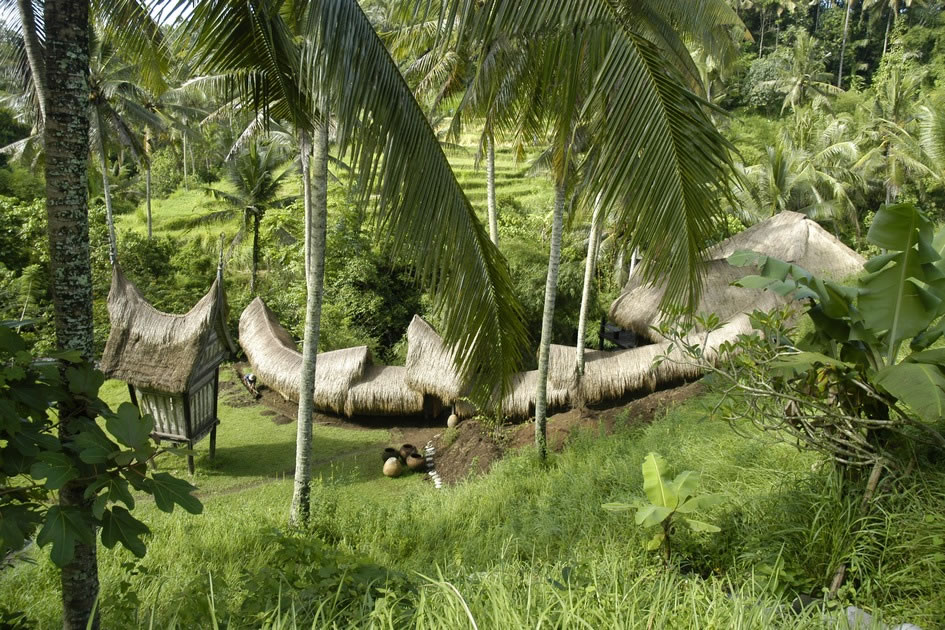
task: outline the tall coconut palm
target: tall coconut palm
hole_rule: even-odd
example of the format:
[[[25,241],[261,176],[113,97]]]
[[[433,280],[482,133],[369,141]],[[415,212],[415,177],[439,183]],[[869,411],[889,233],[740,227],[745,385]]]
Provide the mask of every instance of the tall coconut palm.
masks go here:
[[[842,77],[845,54],[849,32],[849,25],[852,9],[854,4],[854,0],[845,0],[845,12],[838,70],[836,85],[837,89],[842,89]]]
[[[862,10],[865,11],[872,9],[880,12],[885,11],[887,16],[882,53],[884,58],[888,48],[889,35],[897,17],[904,8],[908,8],[912,6],[914,0],[864,0]]]
[[[259,235],[261,222],[267,210],[275,206],[285,205],[298,197],[294,195],[279,196],[280,188],[288,176],[294,172],[294,163],[286,163],[286,157],[282,149],[273,143],[263,146],[258,141],[250,144],[247,151],[226,163],[225,179],[232,190],[227,190],[211,187],[203,188],[207,193],[227,204],[228,208],[215,211],[192,220],[193,225],[209,221],[230,219],[235,214],[239,215],[243,225],[233,241],[239,242],[247,231],[252,234],[250,293],[256,294],[260,250]]]
[[[209,74],[229,74],[239,96],[306,133],[313,133],[316,146],[327,142],[327,136],[315,130],[333,120],[338,155],[349,155],[352,168],[360,183],[361,203],[378,198],[377,230],[396,255],[413,264],[422,283],[432,291],[434,308],[446,343],[452,346],[459,370],[471,383],[471,398],[483,402],[507,385],[520,360],[525,334],[508,272],[460,188],[434,134],[401,74],[357,3],[352,0],[332,0],[314,3],[267,0],[248,4],[234,0],[218,0],[199,3],[191,15],[201,70]],[[315,347],[320,310],[316,299],[307,310],[305,342],[303,346],[303,401],[313,395],[307,384],[314,383]],[[324,214],[325,199],[313,193],[308,272],[316,274],[325,255],[313,217]],[[305,458],[298,460],[292,515],[303,520],[307,511]],[[297,454],[310,451],[310,433],[303,427],[312,421],[300,415]],[[312,173],[314,190],[320,190],[328,171],[320,167]],[[317,287],[317,278],[312,278],[312,291]]]
[[[490,41],[500,36],[527,41],[530,48],[544,47],[522,80],[527,84],[521,104],[509,108],[503,117],[511,128],[534,134],[547,125],[555,149],[552,163],[555,182],[554,209],[536,398],[536,442],[541,457],[545,451],[546,391],[551,322],[554,310],[563,213],[569,188],[568,169],[575,130],[584,120],[595,145],[595,159],[587,164],[579,204],[588,205],[599,196],[604,208],[611,208],[637,247],[647,239],[651,253],[643,270],[651,281],[658,274],[667,274],[670,300],[693,301],[699,292],[703,242],[719,209],[715,202],[731,171],[726,145],[687,86],[698,83],[698,72],[679,33],[704,42],[719,42],[719,27],[740,23],[725,2],[704,1],[696,2],[573,0],[554,3],[531,3],[515,0],[496,0],[472,4],[455,0],[444,4],[444,24],[457,21],[462,35],[476,41]]]
[[[791,57],[779,70],[778,78],[770,81],[762,82],[761,86],[772,87],[785,94],[781,109],[782,113],[789,107],[793,109],[818,99],[825,103],[828,96],[838,94],[843,91],[830,83],[830,74],[825,71],[825,55],[820,51],[818,40],[802,31],[797,34]]]

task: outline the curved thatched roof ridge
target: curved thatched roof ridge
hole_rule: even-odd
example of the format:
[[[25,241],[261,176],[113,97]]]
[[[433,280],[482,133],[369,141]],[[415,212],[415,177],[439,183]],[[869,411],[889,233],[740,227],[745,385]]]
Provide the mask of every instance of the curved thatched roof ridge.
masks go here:
[[[502,412],[507,416],[519,418],[528,418],[534,414],[538,377],[537,370],[517,373],[513,378],[511,390],[502,398]],[[548,405],[550,408],[563,407],[569,404],[569,391],[567,387],[558,387],[553,384],[550,378],[546,392]]]
[[[732,282],[751,273],[751,269],[731,267],[725,259],[736,251],[751,250],[799,265],[818,276],[844,278],[860,271],[864,262],[863,258],[817,224],[803,215],[795,212],[783,212],[729,238],[710,249],[704,290],[696,313],[715,313],[724,322],[741,313],[756,310],[770,310],[784,301],[770,291],[746,289],[731,286]],[[642,283],[642,276],[637,275],[630,279],[623,292],[611,305],[609,316],[612,321],[655,342],[660,340],[652,329],[663,321],[660,305],[665,288]]]
[[[111,330],[100,364],[102,370],[108,377],[122,380],[134,386],[168,392],[183,392],[187,390],[203,351],[210,340],[209,336],[215,333],[224,353],[233,353],[234,349],[225,324],[225,298],[222,286],[222,276],[219,271],[209,290],[188,313],[181,315],[164,313],[154,308],[116,263],[113,267],[111,286],[107,301]]]
[[[261,298],[256,297],[241,314],[239,328],[239,339],[258,380],[279,393],[286,398],[297,401],[301,382],[302,358],[290,336]],[[372,361],[369,349],[365,345],[317,354],[314,402],[316,409],[344,414],[349,389],[363,374]]]
[[[439,334],[424,320],[416,314],[407,329],[406,384],[419,393],[435,395],[445,404],[452,405],[465,393],[466,388],[455,366],[453,354],[448,350]]]
[[[373,365],[367,367],[360,380],[349,389],[345,405],[345,412],[347,416],[362,415],[383,415],[387,416],[416,415],[423,412],[423,395],[407,386],[405,381],[406,367],[396,366]]]

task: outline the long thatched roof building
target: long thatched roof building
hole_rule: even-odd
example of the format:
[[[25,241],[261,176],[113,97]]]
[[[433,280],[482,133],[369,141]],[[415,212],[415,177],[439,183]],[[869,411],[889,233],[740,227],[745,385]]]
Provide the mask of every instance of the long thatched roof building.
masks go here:
[[[297,401],[301,384],[302,357],[290,335],[279,323],[276,317],[258,296],[249,304],[240,316],[239,331],[240,343],[257,376],[262,382],[288,399]],[[314,402],[317,409],[340,414],[344,414],[349,390],[360,379],[372,362],[371,354],[366,345],[317,354]]]
[[[476,410],[463,399],[468,389],[467,384],[463,382],[455,365],[453,353],[447,348],[441,336],[426,321],[416,314],[407,329],[406,383],[411,388],[427,397],[435,397],[442,405],[453,406],[456,414],[462,417],[474,415]]]
[[[219,364],[235,352],[225,322],[226,306],[222,283],[222,264],[209,291],[188,313],[182,315],[168,314],[155,309],[129,280],[116,261],[113,265],[108,304],[111,329],[100,364],[105,376],[126,381],[132,399],[144,412],[152,415],[155,421],[154,437],[191,446],[209,433],[211,440],[211,458],[214,454],[217,419],[218,371]],[[193,455],[187,459],[193,473]]]
[[[815,222],[800,213],[783,212],[723,241],[708,251],[709,260],[703,292],[696,313],[716,313],[723,323],[740,314],[757,310],[770,310],[785,301],[772,292],[731,286],[732,282],[757,271],[749,268],[735,268],[725,260],[738,250],[754,251],[798,265],[819,276],[841,279],[859,272],[865,260]],[[615,323],[654,342],[661,340],[652,328],[661,325],[665,317],[660,308],[665,291],[663,286],[644,284],[641,275],[635,275],[628,282],[622,293],[611,306],[609,316]]]

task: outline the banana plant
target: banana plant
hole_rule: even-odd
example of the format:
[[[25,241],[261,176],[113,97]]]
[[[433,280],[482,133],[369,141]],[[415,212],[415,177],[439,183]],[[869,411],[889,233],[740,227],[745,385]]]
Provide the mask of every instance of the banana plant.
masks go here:
[[[693,513],[710,506],[718,504],[721,500],[721,495],[711,494],[695,495],[701,479],[701,473],[694,471],[682,471],[671,481],[663,475],[666,467],[664,459],[654,452],[650,452],[643,461],[642,467],[644,490],[647,500],[638,500],[628,503],[608,503],[603,505],[604,509],[613,512],[625,512],[635,508],[635,523],[646,528],[658,528],[646,545],[646,550],[653,551],[662,549],[664,565],[668,566],[671,558],[671,537],[679,519],[693,532],[717,533],[721,529],[712,524],[688,517]]]
[[[807,312],[814,324],[814,330],[798,342],[798,351],[779,361],[778,367],[793,376],[818,370],[818,366],[828,365],[857,376],[857,382],[874,390],[870,398],[882,405],[873,412],[889,418],[889,411],[906,421],[938,422],[945,416],[945,348],[929,349],[945,332],[945,229],[933,234],[933,222],[911,203],[880,207],[867,234],[868,241],[885,252],[865,262],[864,272],[852,287],[817,278],[801,267],[753,252],[736,252],[728,261],[735,266],[756,265],[761,273],[745,277],[736,283],[742,287],[766,289],[809,302]],[[909,341],[908,352],[902,353],[903,344]]]

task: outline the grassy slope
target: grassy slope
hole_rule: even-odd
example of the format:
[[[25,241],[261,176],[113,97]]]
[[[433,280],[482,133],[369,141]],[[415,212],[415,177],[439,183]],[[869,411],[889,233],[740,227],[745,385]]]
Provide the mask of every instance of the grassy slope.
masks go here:
[[[336,547],[364,555],[388,566],[446,579],[460,591],[481,628],[534,626],[540,621],[569,627],[651,627],[778,627],[757,602],[772,596],[752,583],[751,574],[777,565],[779,555],[789,576],[776,581],[778,586],[812,590],[828,581],[836,561],[854,550],[853,563],[858,591],[845,594],[859,605],[882,612],[886,620],[908,620],[931,629],[945,617],[945,604],[939,595],[945,584],[945,563],[937,561],[945,531],[945,475],[938,474],[903,491],[889,491],[877,514],[866,522],[878,542],[842,535],[854,503],[834,502],[831,481],[817,469],[817,459],[760,436],[746,440],[706,415],[711,398],[689,402],[649,428],[626,427],[612,437],[586,436],[542,467],[529,451],[501,462],[488,477],[439,492],[418,475],[392,480],[381,477],[376,454],[387,438],[386,430],[352,430],[315,426],[314,534]],[[194,479],[205,506],[204,515],[162,514],[144,500],[137,513],[153,528],[143,574],[127,578],[127,551],[100,549],[105,626],[124,578],[163,627],[180,607],[204,605],[212,576],[218,612],[223,615],[245,595],[238,588],[241,572],[267,565],[273,549],[264,542],[267,531],[284,527],[290,495],[295,424],[276,426],[258,408],[223,405],[216,463],[206,461],[206,441],[199,446],[198,471]],[[659,451],[674,470],[702,470],[704,491],[722,493],[725,502],[705,517],[724,528],[716,537],[680,535],[674,545],[687,573],[663,572],[658,558],[642,549],[647,536],[623,516],[602,511],[600,503],[642,497],[639,464],[649,450]],[[28,611],[42,628],[58,625],[58,576],[43,552],[33,552],[37,565],[24,564],[0,574],[0,591],[7,606]],[[457,627],[466,614],[448,588],[436,580],[419,600],[410,595],[416,627]],[[104,397],[114,405],[126,397],[120,383],[107,383]],[[185,462],[166,454],[160,468],[185,476]],[[573,571],[571,589],[552,586],[567,566]],[[399,628],[403,619],[378,623]],[[363,624],[373,613],[373,605],[364,610]],[[801,627],[791,618],[783,627]]]

